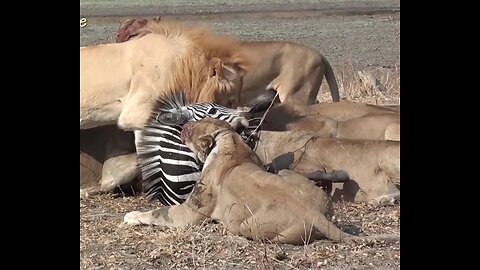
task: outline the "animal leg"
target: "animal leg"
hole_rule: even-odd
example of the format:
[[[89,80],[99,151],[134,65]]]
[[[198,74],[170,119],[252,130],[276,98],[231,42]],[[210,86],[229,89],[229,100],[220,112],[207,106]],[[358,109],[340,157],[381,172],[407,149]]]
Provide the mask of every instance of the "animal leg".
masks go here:
[[[87,198],[92,195],[98,194],[102,192],[99,186],[93,186],[95,187],[80,188],[80,198]]]
[[[81,107],[80,112],[80,128],[81,130],[85,129],[89,129],[102,126],[112,125],[116,123],[119,116],[121,112],[123,105],[120,101],[117,101],[112,103],[103,105],[99,105],[94,107]]]
[[[333,189],[333,183],[342,183],[346,182],[350,180],[350,178],[347,172],[342,170],[334,170],[330,173],[328,173],[322,170],[319,170],[308,173],[304,173],[301,175],[303,175],[307,178],[315,182],[316,182],[317,186],[319,186],[323,188],[326,193],[327,194],[331,194],[331,193]]]
[[[125,103],[118,119],[118,127],[124,130],[130,131],[139,130],[143,128],[145,123],[148,119],[153,108],[152,102],[155,100],[155,95],[154,97],[155,90],[151,88],[147,87],[147,88],[140,86],[137,87],[138,83],[132,83],[131,89],[132,88],[126,98]]]
[[[131,154],[123,155],[110,158],[104,163],[102,173],[102,177],[100,181],[100,185],[103,191],[107,192],[111,192],[117,187],[132,182],[140,173],[137,164],[137,157],[135,152]]]
[[[140,173],[137,164],[137,157],[134,142],[134,132],[125,131],[115,128],[112,132],[107,143],[105,162],[103,163],[102,177],[100,181],[100,185],[103,191],[108,192],[113,191],[116,187],[120,187],[122,185],[131,183]]]
[[[290,165],[294,162],[294,156],[293,152],[288,152],[286,153],[278,156],[273,159],[271,163],[270,163],[265,166],[267,171],[271,173],[277,173],[281,170],[285,169],[289,169]]]
[[[304,173],[303,175],[307,178],[314,181],[327,181],[336,183],[341,182],[345,182],[350,180],[350,178],[347,172],[343,170],[334,170],[330,173],[328,173],[322,170],[318,170],[308,173]]]
[[[164,207],[145,212],[134,211],[126,214],[124,218],[124,222],[130,225],[151,225],[171,227],[181,228],[191,224],[196,224],[210,217],[215,205],[215,200],[212,199],[210,187],[201,184],[203,183],[198,181],[192,193],[185,202],[179,205]]]
[[[303,90],[305,90],[307,94],[307,99],[310,105],[317,102],[317,97],[319,93],[321,84],[322,84],[323,80],[323,74],[319,72],[318,68],[315,72],[311,73],[308,79],[304,85],[302,87],[300,91],[303,92]]]
[[[190,224],[198,223],[202,221],[208,217],[208,216],[203,215],[191,208],[192,207],[185,203],[184,204],[165,207],[161,207],[147,212],[134,211],[127,213],[124,217],[124,222],[129,225],[150,225],[170,227],[180,228],[185,227]]]
[[[384,139],[387,140],[400,141],[400,123],[393,123],[389,125],[388,125],[385,131]]]
[[[301,100],[305,99],[304,95],[300,94],[298,95],[294,95],[300,90],[302,83],[302,78],[284,78],[285,74],[284,77],[277,77],[267,86],[267,90],[272,89],[278,92],[278,97],[281,103],[287,102],[292,103],[297,103],[304,104],[305,102]],[[306,105],[313,104],[315,100],[311,100],[313,101],[308,101]]]

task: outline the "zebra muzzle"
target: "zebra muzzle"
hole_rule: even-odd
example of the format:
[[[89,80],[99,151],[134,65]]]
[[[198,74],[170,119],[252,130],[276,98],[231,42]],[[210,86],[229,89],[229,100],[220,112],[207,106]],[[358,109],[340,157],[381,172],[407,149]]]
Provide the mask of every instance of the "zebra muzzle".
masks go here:
[[[157,114],[156,120],[162,124],[169,125],[176,125],[181,124],[188,120],[190,116],[189,115],[182,112],[172,113],[174,112],[165,112],[167,113],[162,113],[158,115]]]

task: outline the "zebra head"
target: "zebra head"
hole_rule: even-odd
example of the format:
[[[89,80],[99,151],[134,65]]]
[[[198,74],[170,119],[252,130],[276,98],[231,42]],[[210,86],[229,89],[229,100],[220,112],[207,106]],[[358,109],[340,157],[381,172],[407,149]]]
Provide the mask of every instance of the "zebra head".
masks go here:
[[[244,111],[232,109],[213,103],[203,103],[187,104],[184,92],[178,91],[159,100],[145,126],[141,131],[135,134],[135,139],[139,166],[142,176],[144,193],[149,202],[157,198],[163,205],[173,205],[182,204],[192,191],[194,186],[200,179],[201,166],[192,151],[181,141],[180,136],[183,125],[188,122],[198,121],[204,118],[209,117],[223,120],[229,123],[238,131],[248,126],[248,120],[244,116]]]
[[[161,100],[158,104],[155,118],[159,123],[167,125],[182,125],[188,122],[200,120],[207,117],[223,120],[229,123],[239,132],[240,132],[249,127],[249,122],[245,116],[248,116],[243,109],[233,109],[217,104],[211,102],[190,104],[186,104],[183,92],[178,92],[164,100]]]

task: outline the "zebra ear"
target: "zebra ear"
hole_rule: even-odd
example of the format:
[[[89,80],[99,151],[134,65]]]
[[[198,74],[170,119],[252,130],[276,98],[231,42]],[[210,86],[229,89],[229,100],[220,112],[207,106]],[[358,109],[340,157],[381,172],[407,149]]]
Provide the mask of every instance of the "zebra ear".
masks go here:
[[[206,135],[199,137],[199,146],[200,146],[202,151],[207,152],[212,148],[214,141],[213,137],[210,135]]]

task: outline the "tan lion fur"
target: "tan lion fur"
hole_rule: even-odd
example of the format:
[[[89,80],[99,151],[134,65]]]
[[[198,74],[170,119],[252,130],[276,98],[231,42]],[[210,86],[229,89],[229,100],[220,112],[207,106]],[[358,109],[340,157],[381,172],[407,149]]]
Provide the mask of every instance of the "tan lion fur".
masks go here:
[[[283,103],[277,103],[271,111],[285,111],[292,115],[300,115],[304,116],[315,115],[320,115],[329,117],[339,121],[344,121],[368,115],[377,115],[390,114],[399,115],[399,105],[393,106],[385,106],[342,100],[343,101],[332,103],[322,103],[310,105],[306,105]]]
[[[269,131],[283,131],[292,130],[312,132],[321,137],[328,138],[356,139],[375,140],[393,140],[400,141],[400,113],[396,110],[375,105],[345,101],[341,101],[336,103],[323,103],[311,105],[301,105],[286,103],[277,103],[269,110],[262,124],[262,130]],[[253,113],[258,117],[264,114],[264,110]],[[252,118],[252,113],[246,113],[246,118]]]
[[[259,139],[254,148],[255,152],[263,164],[271,163],[273,159],[283,154],[290,152],[294,153],[294,162],[289,168],[299,173],[306,174],[320,170],[328,172],[335,170],[345,170],[349,175],[351,179],[348,183],[333,183],[332,194],[335,200],[343,200],[351,202],[378,202],[395,198],[399,198],[400,192],[399,188],[400,182],[400,142],[375,140],[357,140],[322,138],[313,133],[294,130],[281,132],[273,131],[259,131]],[[208,133],[225,126],[224,122],[214,119],[202,119],[203,124],[196,127],[200,132]]]
[[[86,196],[101,192],[112,192],[117,188],[123,187],[129,190],[133,188],[135,192],[140,192],[138,178],[140,172],[137,167],[135,148],[133,144],[133,134],[119,129],[114,125],[104,126],[84,130],[80,130],[80,196]]]
[[[242,41],[240,47],[241,51],[252,63],[250,71],[245,74],[241,96],[242,103],[246,103],[268,89],[273,89],[279,92],[280,101],[302,104],[315,104],[324,75],[328,84],[334,101],[339,101],[338,87],[332,67],[325,57],[313,49],[301,44],[279,41]],[[158,34],[168,33],[171,27],[175,28],[183,23],[163,20],[159,17],[147,19],[143,18],[131,19],[122,24],[117,33],[117,42],[121,43],[129,40],[138,39],[151,33]]]
[[[296,131],[276,132],[261,131],[259,135],[260,139],[256,146],[255,151],[264,164],[268,164],[277,156],[290,152],[294,153],[294,160],[291,169],[303,174],[318,170],[324,170],[328,172],[335,170],[345,170],[352,179],[345,183],[333,183],[332,195],[335,200],[342,200],[352,202],[380,202],[386,200],[399,199],[400,193],[399,187],[400,183],[400,142],[396,141],[370,140],[358,140],[323,138],[318,137],[311,133]]]
[[[125,215],[124,222],[131,225],[143,224],[172,227],[185,227],[191,224],[198,224],[209,218],[220,221],[231,233],[255,240],[268,240],[274,243],[305,244],[318,239],[326,238],[336,241],[351,241],[373,239],[392,241],[399,241],[399,235],[376,235],[359,237],[348,234],[339,229],[330,219],[333,214],[332,204],[325,192],[308,179],[294,171],[282,170],[277,174],[268,173],[255,153],[244,143],[242,138],[229,126],[218,127],[211,133],[205,133],[204,126],[209,124],[208,120],[215,122],[222,122],[215,119],[205,119],[194,123],[187,123],[182,132],[182,139],[204,164],[200,180],[189,198],[182,204],[144,212],[133,211]]]
[[[159,97],[173,91],[184,90],[189,102],[216,102],[226,106],[237,102],[242,83],[241,79],[248,66],[248,61],[239,51],[237,42],[232,38],[211,34],[206,28],[193,26],[187,27],[179,26],[170,28],[168,32],[163,35],[149,35],[144,38],[117,44],[104,44],[80,48],[80,125],[82,129],[118,123],[119,127],[126,130],[137,130],[142,128],[152,109],[153,104]]]
[[[241,78],[248,68],[248,61],[242,56],[234,39],[227,37],[213,34],[203,27],[189,26],[170,27],[169,32],[162,35],[150,35],[144,39],[118,44],[104,44],[80,48],[80,130],[110,125],[116,125],[125,130],[140,130],[148,118],[157,99],[180,89],[186,93],[187,101],[191,103],[202,102],[215,102],[226,106],[238,104],[242,82]],[[99,162],[103,167],[102,177],[99,181],[102,190],[109,191],[114,187],[121,185],[138,174],[134,158],[135,154],[128,154],[115,156]],[[108,152],[105,148],[109,141],[106,134],[100,132],[96,134],[105,138],[97,141],[85,140],[86,143],[96,143],[98,148]],[[90,180],[99,176],[96,172],[81,177],[81,184],[85,177]],[[98,186],[90,187],[97,190]],[[98,171],[100,166],[94,166]]]

